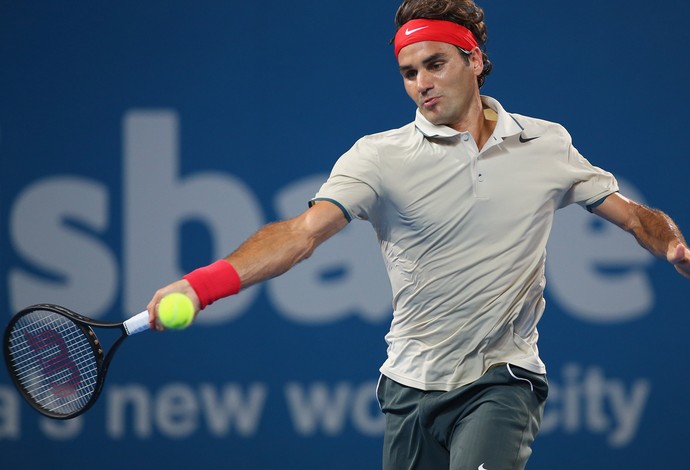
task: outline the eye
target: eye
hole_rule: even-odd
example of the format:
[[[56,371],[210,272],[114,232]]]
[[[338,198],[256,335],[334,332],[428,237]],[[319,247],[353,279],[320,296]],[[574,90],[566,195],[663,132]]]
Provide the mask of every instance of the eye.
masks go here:
[[[415,70],[410,70],[412,69],[408,70],[407,70],[402,73],[404,79],[407,80],[413,80],[415,79],[417,75],[417,71]]]
[[[429,65],[429,70],[435,71],[439,70],[443,67],[444,63],[442,62],[434,62]]]

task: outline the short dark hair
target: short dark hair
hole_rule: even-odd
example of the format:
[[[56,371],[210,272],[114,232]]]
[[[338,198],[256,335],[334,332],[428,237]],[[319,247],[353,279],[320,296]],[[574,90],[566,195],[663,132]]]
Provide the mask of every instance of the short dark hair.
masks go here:
[[[487,30],[484,20],[484,13],[481,7],[475,4],[473,0],[404,0],[398,9],[395,18],[396,31],[406,23],[414,19],[430,19],[450,21],[462,25],[471,31],[478,43],[482,54],[484,66],[482,72],[477,78],[479,87],[483,85],[486,77],[490,74],[493,66],[486,53]]]

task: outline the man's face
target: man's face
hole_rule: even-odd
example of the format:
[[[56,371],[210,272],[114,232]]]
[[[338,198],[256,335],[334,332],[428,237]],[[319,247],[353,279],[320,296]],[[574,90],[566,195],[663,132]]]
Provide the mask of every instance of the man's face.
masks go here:
[[[417,105],[423,116],[433,124],[444,125],[462,130],[471,106],[476,103],[479,93],[477,78],[482,69],[481,52],[475,48],[471,55],[469,65],[455,46],[446,43],[433,41],[424,41],[406,46],[399,52],[398,61],[406,92]]]

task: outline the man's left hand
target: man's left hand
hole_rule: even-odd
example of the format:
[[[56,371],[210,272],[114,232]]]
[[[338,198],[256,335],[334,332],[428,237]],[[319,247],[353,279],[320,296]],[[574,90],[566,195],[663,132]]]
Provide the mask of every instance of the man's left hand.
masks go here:
[[[673,264],[676,270],[682,275],[690,279],[690,249],[679,242],[674,248],[670,248],[667,257],[668,261]]]

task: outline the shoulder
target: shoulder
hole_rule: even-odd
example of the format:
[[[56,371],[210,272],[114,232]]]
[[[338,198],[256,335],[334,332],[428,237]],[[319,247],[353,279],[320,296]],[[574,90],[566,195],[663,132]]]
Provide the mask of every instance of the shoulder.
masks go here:
[[[339,162],[340,165],[357,165],[364,161],[376,162],[383,156],[399,154],[407,148],[412,148],[417,140],[421,138],[413,122],[402,127],[381,132],[366,135],[358,139],[351,148],[340,157]]]
[[[413,122],[399,128],[393,129],[364,136],[357,141],[355,146],[366,147],[372,149],[380,149],[389,147],[404,146],[421,137],[421,135],[417,130]]]
[[[518,141],[517,135],[521,144],[526,141],[539,140],[539,147],[547,143],[561,147],[570,145],[571,141],[570,136],[566,129],[559,123],[522,114],[506,111],[499,101],[494,98],[482,95],[482,102],[484,107],[492,110],[498,114],[498,120],[497,127],[495,131],[496,135],[503,138]]]
[[[509,115],[523,130],[523,135],[530,137],[545,137],[547,141],[552,139],[568,145],[571,141],[570,135],[562,124],[555,122],[514,113],[509,113]]]

